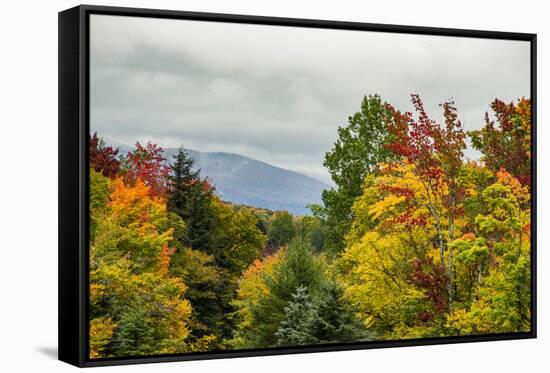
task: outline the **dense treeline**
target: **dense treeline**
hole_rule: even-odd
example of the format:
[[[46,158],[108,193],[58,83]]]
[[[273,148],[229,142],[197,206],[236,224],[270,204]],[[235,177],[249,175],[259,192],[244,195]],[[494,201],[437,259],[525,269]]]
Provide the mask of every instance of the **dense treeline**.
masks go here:
[[[376,95],[365,97],[358,112],[349,118],[348,126],[338,128],[338,139],[324,161],[337,187],[323,193],[323,206],[311,206],[313,216],[293,216],[286,211],[274,212],[264,209],[230,204],[219,199],[211,182],[201,176],[182,147],[173,160],[165,159],[161,148],[151,143],[136,146],[129,154],[120,154],[94,134],[90,139],[90,354],[92,358],[328,343],[525,331],[530,329],[530,101],[524,98],[509,104],[496,100],[491,104],[495,120],[486,114],[485,124],[479,131],[465,132],[453,103],[442,103],[443,123],[429,119],[418,96],[412,96],[415,113],[401,112]],[[484,155],[479,162],[465,161],[466,139]]]
[[[525,98],[509,104],[496,99],[491,105],[495,120],[486,115],[483,129],[466,133],[458,119],[457,111],[452,102],[441,104],[444,121],[440,123],[429,118],[419,97],[411,95],[415,113],[401,112],[375,96],[364,97],[360,112],[349,118],[349,126],[339,129],[339,138],[333,150],[326,155],[325,163],[339,187],[322,195],[325,205],[316,209],[327,234],[326,250],[333,259],[333,266],[347,299],[355,306],[364,325],[379,339],[391,339],[526,331],[530,330],[530,101]],[[480,162],[465,161],[463,153],[468,135],[474,148],[483,154]]]

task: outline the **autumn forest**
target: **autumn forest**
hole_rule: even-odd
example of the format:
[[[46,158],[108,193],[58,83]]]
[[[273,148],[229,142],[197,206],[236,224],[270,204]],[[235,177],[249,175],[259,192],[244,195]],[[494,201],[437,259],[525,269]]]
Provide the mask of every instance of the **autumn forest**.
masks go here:
[[[453,102],[442,103],[436,116],[428,115],[420,96],[412,94],[412,112],[403,111],[374,94],[364,97],[357,112],[334,134],[335,144],[327,152],[323,162],[336,187],[323,191],[321,204],[310,206],[310,215],[296,216],[288,212],[231,203],[216,194],[216,184],[198,170],[184,147],[169,160],[161,147],[152,142],[138,143],[125,154],[94,133],[89,136],[89,318],[89,355],[91,359],[228,350],[518,332],[531,331],[531,102],[524,97],[508,103],[497,99],[487,104],[486,118],[476,118],[478,130],[466,131],[460,120],[459,110]],[[467,147],[480,153],[479,160],[469,160],[465,155]]]

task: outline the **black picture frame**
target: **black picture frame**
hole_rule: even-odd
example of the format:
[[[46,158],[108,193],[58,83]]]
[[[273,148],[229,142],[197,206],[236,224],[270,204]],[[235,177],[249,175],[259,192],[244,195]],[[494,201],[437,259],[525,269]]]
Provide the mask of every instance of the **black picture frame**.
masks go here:
[[[225,14],[83,5],[59,12],[59,77],[59,245],[58,249],[59,317],[59,360],[82,367],[240,357],[396,347],[536,338],[537,325],[536,288],[536,197],[537,193],[536,172],[536,49],[537,34],[377,24],[352,22]],[[93,14],[148,17],[172,19],[299,27],[383,32],[526,41],[530,43],[531,73],[532,126],[531,130],[532,148],[531,166],[532,170],[531,227],[532,246],[531,257],[531,332],[499,334],[383,341],[309,346],[193,353],[181,355],[165,355],[89,360],[88,355],[88,220],[89,213],[88,198],[89,181],[88,170],[89,99],[89,17]]]

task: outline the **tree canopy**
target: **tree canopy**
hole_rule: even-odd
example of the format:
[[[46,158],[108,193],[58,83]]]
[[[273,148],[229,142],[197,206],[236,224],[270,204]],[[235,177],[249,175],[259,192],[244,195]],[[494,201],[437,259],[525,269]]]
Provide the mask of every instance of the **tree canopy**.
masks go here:
[[[509,103],[494,99],[480,129],[465,132],[455,102],[443,102],[438,121],[428,114],[419,95],[410,97],[414,112],[403,112],[375,95],[364,96],[359,109],[338,132],[333,149],[326,153],[324,164],[337,186],[322,193],[323,205],[311,206],[312,216],[294,216],[288,212],[234,204],[219,197],[212,181],[203,176],[183,146],[170,161],[162,148],[150,141],[122,155],[94,133],[89,139],[89,226],[90,358],[103,358],[382,340],[523,332],[531,330],[531,102],[525,98]],[[468,141],[482,154],[480,161],[467,160],[464,156]]]

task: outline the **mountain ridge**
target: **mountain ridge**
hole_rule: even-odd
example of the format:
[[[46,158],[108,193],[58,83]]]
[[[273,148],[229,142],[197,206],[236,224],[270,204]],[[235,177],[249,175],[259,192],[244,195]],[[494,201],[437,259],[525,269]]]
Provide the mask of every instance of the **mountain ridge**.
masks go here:
[[[205,152],[192,149],[184,149],[190,157],[194,159],[194,170],[200,170],[200,178],[207,178],[215,185],[216,194],[222,199],[232,203],[252,206],[277,211],[285,210],[297,215],[312,215],[308,205],[321,203],[321,197],[323,189],[331,189],[330,185],[305,174],[273,165],[248,156],[235,153],[219,151],[213,152]],[[178,148],[164,148],[164,155],[168,163],[172,163],[173,157],[178,152]],[[124,154],[132,149],[130,146],[119,145],[120,154]]]

